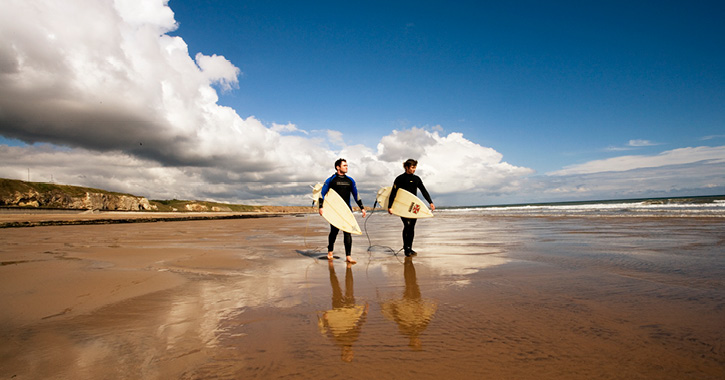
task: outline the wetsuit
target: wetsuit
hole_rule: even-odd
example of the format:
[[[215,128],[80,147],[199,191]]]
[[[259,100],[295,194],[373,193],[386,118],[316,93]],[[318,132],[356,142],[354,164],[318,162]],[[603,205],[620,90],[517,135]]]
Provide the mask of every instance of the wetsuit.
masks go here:
[[[398,189],[404,189],[417,196],[417,190],[420,189],[423,196],[428,203],[433,203],[420,177],[414,174],[403,173],[395,179],[388,204],[388,210],[392,207]],[[400,217],[404,225],[403,234],[403,247],[406,254],[412,252],[412,244],[414,239],[416,219]]]
[[[351,195],[362,211],[363,207],[362,199],[359,198],[355,181],[350,177],[344,174],[340,175],[336,173],[326,180],[321,190],[319,202],[319,207],[323,209],[324,198],[330,189],[333,189],[350,207],[350,201]],[[328,238],[328,252],[332,252],[339,230],[336,226],[330,225],[331,229]],[[352,237],[351,234],[347,232],[344,232],[344,241],[346,256],[351,256]]]

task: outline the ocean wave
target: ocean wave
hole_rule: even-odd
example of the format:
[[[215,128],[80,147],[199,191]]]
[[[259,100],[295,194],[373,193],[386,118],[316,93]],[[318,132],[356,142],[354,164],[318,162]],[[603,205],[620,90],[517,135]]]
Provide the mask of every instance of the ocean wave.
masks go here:
[[[725,199],[681,198],[668,198],[666,199],[649,199],[633,201],[608,201],[568,203],[528,204],[493,206],[465,207],[457,208],[439,209],[438,212],[446,214],[475,214],[497,216],[620,216],[624,217],[631,216],[643,217],[648,216],[659,217],[663,216],[672,217],[725,217]]]

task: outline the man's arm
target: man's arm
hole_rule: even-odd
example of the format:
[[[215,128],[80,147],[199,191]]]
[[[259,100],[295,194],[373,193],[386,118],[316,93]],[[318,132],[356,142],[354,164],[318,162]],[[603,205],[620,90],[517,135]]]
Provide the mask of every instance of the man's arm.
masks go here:
[[[434,205],[432,200],[423,183],[419,178],[419,185],[418,187],[421,192],[424,198],[430,205],[431,210],[435,210],[435,205]]]
[[[392,214],[392,207],[395,197],[397,193],[398,187],[396,183],[394,183],[389,196],[388,203],[387,207],[389,214]]]
[[[359,197],[356,185],[356,182],[351,177],[350,180],[352,184],[352,192],[353,198],[358,205],[361,210],[363,218],[366,216],[366,211],[363,204],[362,200]]]
[[[322,209],[323,209],[324,198],[327,193],[328,193],[330,186],[330,182],[332,178],[332,176],[325,181],[321,190],[319,200],[318,198],[319,214],[322,215],[323,213]]]

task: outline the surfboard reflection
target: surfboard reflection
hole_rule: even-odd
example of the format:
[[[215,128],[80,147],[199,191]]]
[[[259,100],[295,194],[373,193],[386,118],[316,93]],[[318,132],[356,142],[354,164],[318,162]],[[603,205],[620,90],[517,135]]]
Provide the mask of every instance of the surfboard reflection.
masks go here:
[[[333,262],[330,260],[329,267],[330,282],[332,289],[332,309],[323,312],[321,316],[318,314],[318,326],[322,334],[330,336],[341,349],[341,359],[346,362],[351,362],[354,356],[353,349],[353,344],[357,341],[360,334],[362,325],[365,323],[369,306],[367,302],[364,305],[360,304],[356,304],[354,296],[353,276],[351,265],[347,265],[345,280],[345,290],[344,295],[338,280],[334,268]]]
[[[422,298],[420,290],[417,281],[415,268],[411,257],[405,257],[404,266],[405,290],[401,299],[393,299],[385,301],[381,304],[381,310],[383,315],[389,320],[396,322],[402,335],[408,338],[410,348],[417,351],[422,349],[422,345],[420,336],[427,327],[437,309],[437,303],[435,300]]]

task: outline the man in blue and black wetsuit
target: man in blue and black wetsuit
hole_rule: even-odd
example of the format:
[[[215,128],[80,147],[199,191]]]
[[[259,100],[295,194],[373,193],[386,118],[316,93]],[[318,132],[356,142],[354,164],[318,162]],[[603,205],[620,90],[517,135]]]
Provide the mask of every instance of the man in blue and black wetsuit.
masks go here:
[[[319,214],[322,215],[323,211],[324,198],[330,189],[334,189],[337,194],[345,201],[348,206],[350,205],[350,196],[352,195],[357,204],[361,209],[363,218],[367,215],[361,199],[359,198],[355,181],[346,175],[348,169],[348,165],[345,159],[340,158],[335,163],[336,173],[326,180],[321,190],[319,202]],[[339,230],[337,227],[330,225],[331,230],[328,239],[328,259],[332,261],[334,246]],[[353,264],[357,262],[351,258],[352,237],[350,233],[343,231],[344,235],[344,243],[346,255],[346,262]]]
[[[417,196],[417,189],[420,189],[423,196],[430,205],[431,211],[436,209],[420,177],[414,174],[417,167],[417,161],[413,159],[408,159],[403,164],[405,172],[396,178],[389,198],[388,207],[388,212],[392,214],[392,206],[398,189],[401,188],[410,192]],[[417,254],[412,248],[414,238],[416,219],[400,217],[404,225],[403,234],[403,245],[405,257]]]

